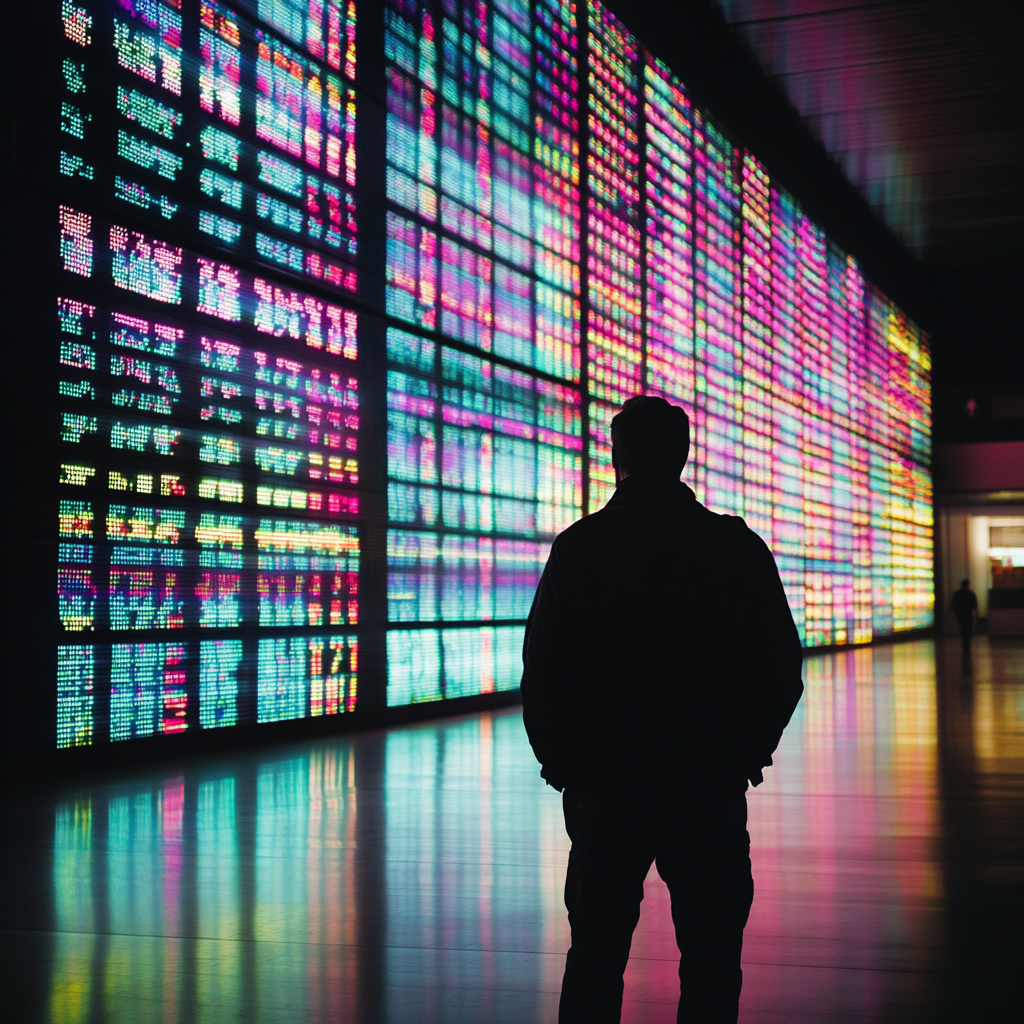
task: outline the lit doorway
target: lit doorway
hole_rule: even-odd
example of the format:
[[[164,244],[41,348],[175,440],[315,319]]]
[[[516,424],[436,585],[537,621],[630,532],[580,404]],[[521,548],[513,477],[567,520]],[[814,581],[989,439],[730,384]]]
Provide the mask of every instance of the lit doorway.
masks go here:
[[[937,605],[944,611],[938,622],[943,623],[946,635],[957,634],[957,625],[949,611],[950,598],[963,579],[969,579],[978,600],[979,631],[993,635],[1024,636],[1024,507],[1007,507],[944,508],[938,511],[940,539]]]

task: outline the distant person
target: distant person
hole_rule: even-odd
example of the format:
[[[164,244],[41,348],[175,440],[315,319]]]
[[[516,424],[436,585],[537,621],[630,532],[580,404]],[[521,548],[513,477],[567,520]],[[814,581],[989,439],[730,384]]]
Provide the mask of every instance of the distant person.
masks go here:
[[[960,629],[963,653],[969,656],[971,649],[971,640],[974,629],[978,604],[976,595],[971,588],[969,579],[963,579],[959,590],[954,593],[951,604],[953,613],[957,620]]]
[[[689,421],[684,411],[657,397],[630,398],[611,422],[612,452],[617,488],[604,508],[574,524],[557,537],[538,588],[526,632],[522,691],[525,725],[546,782],[563,793],[565,824],[572,843],[564,892],[571,930],[558,1021],[600,1024],[620,1021],[623,978],[648,870],[654,861],[671,894],[673,922],[681,955],[679,1020],[713,1024],[737,1021],[742,937],[753,896],[745,790],[749,779],[756,787],[802,694],[800,642],[772,554],[740,518],[711,513],[679,478],[689,453]]]

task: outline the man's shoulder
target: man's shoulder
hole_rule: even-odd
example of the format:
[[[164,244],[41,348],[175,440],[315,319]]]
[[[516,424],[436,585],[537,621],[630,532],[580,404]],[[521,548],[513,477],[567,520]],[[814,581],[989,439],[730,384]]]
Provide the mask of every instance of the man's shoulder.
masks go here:
[[[602,508],[575,521],[559,533],[555,538],[553,546],[560,549],[571,547],[580,542],[585,542],[597,532],[601,531],[602,527],[606,525],[607,517],[602,515],[608,510]]]
[[[727,539],[734,543],[763,543],[757,533],[752,530],[741,516],[713,512],[698,501],[692,500],[678,509],[680,519],[684,519],[688,528],[698,535]],[[637,507],[624,508],[613,505],[607,505],[574,522],[555,537],[554,545],[561,549],[571,548],[579,544],[586,544],[607,533],[614,532],[625,518],[638,511]]]
[[[748,525],[741,515],[708,513],[717,520],[718,528],[727,533],[740,537],[751,543],[765,543],[759,534]]]
[[[743,516],[728,514],[718,514],[706,509],[708,517],[705,526],[709,540],[713,539],[720,543],[726,551],[745,559],[765,553],[770,554],[771,550],[763,538],[747,524]]]

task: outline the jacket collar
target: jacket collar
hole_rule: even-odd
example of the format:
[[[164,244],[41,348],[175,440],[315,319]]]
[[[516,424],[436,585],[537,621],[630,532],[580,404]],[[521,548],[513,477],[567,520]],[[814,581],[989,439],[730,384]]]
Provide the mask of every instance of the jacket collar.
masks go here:
[[[695,493],[684,483],[674,477],[644,474],[638,475],[633,474],[627,477],[618,484],[614,493],[607,503],[606,507],[620,507],[628,505],[670,501],[689,503],[696,503]]]

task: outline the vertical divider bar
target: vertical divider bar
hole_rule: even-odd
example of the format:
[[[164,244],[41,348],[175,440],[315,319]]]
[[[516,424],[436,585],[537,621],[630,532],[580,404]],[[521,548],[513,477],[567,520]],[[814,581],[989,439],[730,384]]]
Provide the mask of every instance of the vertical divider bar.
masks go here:
[[[383,709],[387,703],[386,631],[388,618],[387,593],[387,535],[388,531],[387,454],[388,419],[387,398],[387,353],[384,285],[386,273],[386,205],[385,180],[387,88],[384,52],[384,3],[373,4],[363,1],[357,26],[357,137],[360,151],[357,202],[360,216],[361,292],[367,306],[381,313],[359,312],[360,467],[360,570],[359,574],[360,616],[356,632],[359,654],[356,711]],[[377,230],[367,230],[370,224],[378,225]],[[381,268],[373,274],[369,268]]]
[[[92,454],[96,470],[92,485],[94,584],[97,590],[92,638],[94,649],[93,733],[92,744],[106,746],[111,743],[112,699],[112,663],[115,644],[135,641],[130,633],[113,634],[110,610],[111,546],[105,539],[105,523],[110,510],[109,475],[114,458],[110,447],[108,430],[106,443],[99,442],[104,430],[95,435]],[[94,151],[97,155],[96,173],[98,182],[105,182],[108,196],[113,196],[114,176],[99,168],[99,157],[117,152],[117,131],[110,118],[103,116],[102,104],[116,110],[117,80],[113,19],[108,12],[93,17],[92,42],[84,51],[89,73],[93,76]],[[109,245],[95,244],[92,282],[98,301],[90,302],[99,311],[113,289]],[[93,316],[93,325],[97,368],[93,375],[97,383],[106,380],[109,367],[108,334],[99,317]],[[86,201],[93,217],[106,211],[98,206],[92,194]],[[97,282],[106,279],[107,289]]]

